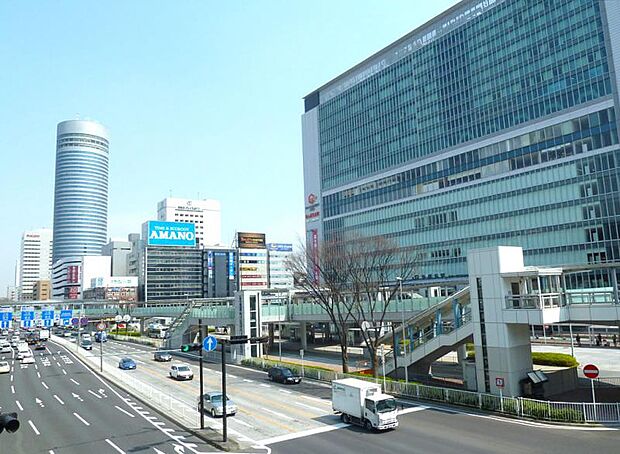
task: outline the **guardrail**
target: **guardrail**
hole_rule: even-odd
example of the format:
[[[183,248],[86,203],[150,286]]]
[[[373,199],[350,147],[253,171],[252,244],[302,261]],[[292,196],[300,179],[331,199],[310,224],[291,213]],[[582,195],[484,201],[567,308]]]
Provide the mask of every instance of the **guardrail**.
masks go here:
[[[491,394],[398,381],[386,379],[383,392],[396,396],[426,401],[431,401],[472,408],[523,418],[570,423],[620,423],[620,403],[611,403],[559,402],[540,400],[518,397],[502,397]],[[375,377],[352,374],[345,374],[337,372],[305,367],[303,377],[326,382],[344,378],[354,378],[370,381],[375,381]],[[282,363],[276,361],[259,358],[247,358],[242,361],[243,365],[263,370]],[[286,366],[299,373],[301,368],[286,362]],[[376,383],[381,383],[384,377],[379,377]]]

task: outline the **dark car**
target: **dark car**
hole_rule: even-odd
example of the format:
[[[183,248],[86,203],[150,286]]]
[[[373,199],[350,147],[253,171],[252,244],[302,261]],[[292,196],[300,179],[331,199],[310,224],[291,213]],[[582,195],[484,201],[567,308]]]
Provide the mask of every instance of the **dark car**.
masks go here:
[[[154,354],[154,358],[152,358],[156,361],[163,362],[171,361],[172,360],[172,356],[170,353],[166,352],[156,351]]]
[[[301,382],[301,376],[295,373],[289,368],[280,366],[276,366],[269,369],[268,376],[270,380],[280,382],[286,384],[297,384]]]
[[[46,344],[41,342],[39,342],[35,344],[35,350],[45,350],[46,348]]]
[[[122,358],[119,363],[119,368],[123,370],[129,370],[136,369],[136,364],[134,360],[130,358]]]

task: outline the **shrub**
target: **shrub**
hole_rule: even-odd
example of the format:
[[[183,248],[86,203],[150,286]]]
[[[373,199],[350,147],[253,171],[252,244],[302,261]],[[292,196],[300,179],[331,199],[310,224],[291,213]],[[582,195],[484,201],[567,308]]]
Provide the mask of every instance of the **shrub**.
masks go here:
[[[544,365],[562,367],[577,367],[579,364],[575,358],[567,354],[560,353],[540,352],[533,352],[532,355],[533,363],[539,365]]]

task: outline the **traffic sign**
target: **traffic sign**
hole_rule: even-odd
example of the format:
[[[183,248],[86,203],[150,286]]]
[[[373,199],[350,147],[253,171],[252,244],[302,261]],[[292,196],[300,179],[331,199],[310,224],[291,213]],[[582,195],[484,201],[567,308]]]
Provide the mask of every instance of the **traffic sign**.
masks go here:
[[[13,318],[13,312],[11,311],[6,310],[1,312],[0,313],[0,321],[7,322],[12,320]]]
[[[88,325],[88,318],[86,317],[82,317],[80,320],[80,325],[84,326]]]
[[[24,321],[29,321],[34,320],[34,311],[32,310],[22,310],[21,313],[21,320]]]
[[[505,384],[504,378],[502,377],[496,377],[495,381],[496,383],[496,387],[499,388],[504,388]]]
[[[53,320],[54,316],[54,310],[49,310],[49,309],[47,310],[43,310],[41,313],[41,319],[44,320]]]
[[[587,364],[589,365],[584,366],[583,371],[584,375],[588,378],[592,379],[596,379],[599,375],[599,371],[598,367],[592,364]]]
[[[208,335],[210,336],[205,337],[202,344],[205,351],[214,351],[217,345],[217,340],[214,336]]]
[[[106,328],[106,324],[102,322],[101,322],[97,324],[97,330],[102,331],[104,331]]]
[[[75,326],[79,325],[79,319],[77,317],[73,317],[71,320],[71,324]]]
[[[72,312],[74,312],[70,309],[64,309],[60,311],[60,319],[65,320],[70,320],[72,317]]]
[[[122,320],[126,322],[129,322],[131,320],[131,316],[127,314],[123,316]]]
[[[122,321],[123,319],[124,318],[120,315],[116,315],[114,319],[117,323]]]

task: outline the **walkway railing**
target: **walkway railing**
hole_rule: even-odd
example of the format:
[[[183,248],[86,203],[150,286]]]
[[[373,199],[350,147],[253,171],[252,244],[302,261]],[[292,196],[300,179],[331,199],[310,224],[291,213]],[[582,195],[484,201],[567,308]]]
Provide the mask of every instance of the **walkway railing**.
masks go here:
[[[386,380],[382,391],[391,395],[425,401],[430,401],[478,409],[523,418],[571,423],[620,423],[620,403],[589,403],[557,402],[517,397],[501,397],[496,395],[463,390],[396,381]],[[347,378],[354,378],[370,381],[375,381],[375,377],[352,374],[348,374],[313,368],[305,367],[303,376],[307,378],[327,382],[338,379]],[[265,370],[280,362],[259,358],[247,358],[242,360],[242,364],[247,366]],[[287,363],[285,364],[295,372],[300,373],[300,367]],[[376,382],[382,384],[383,380],[381,376]]]

